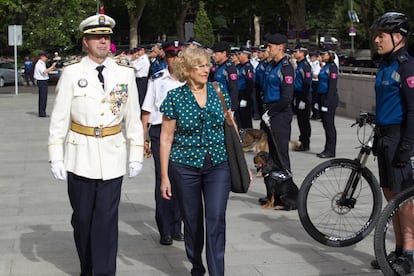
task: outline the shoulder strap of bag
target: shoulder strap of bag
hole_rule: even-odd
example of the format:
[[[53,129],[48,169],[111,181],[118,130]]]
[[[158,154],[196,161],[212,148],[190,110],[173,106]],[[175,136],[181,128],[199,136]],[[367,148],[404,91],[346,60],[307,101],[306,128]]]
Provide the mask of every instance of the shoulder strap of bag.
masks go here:
[[[212,82],[213,86],[222,104],[223,111],[225,115],[225,118],[226,122],[229,126],[233,126],[238,136],[238,139],[241,140],[240,137],[237,124],[236,123],[234,120],[233,115],[227,108],[226,105],[224,98],[224,97],[217,82]]]

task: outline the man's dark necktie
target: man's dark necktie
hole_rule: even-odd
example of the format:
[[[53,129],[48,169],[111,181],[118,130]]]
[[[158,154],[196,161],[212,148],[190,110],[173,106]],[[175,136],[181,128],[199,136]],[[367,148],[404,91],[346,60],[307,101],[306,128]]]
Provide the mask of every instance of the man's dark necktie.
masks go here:
[[[105,67],[104,65],[99,65],[101,66],[97,66],[96,69],[98,72],[98,77],[101,83],[103,89],[104,87],[104,78],[102,72]]]

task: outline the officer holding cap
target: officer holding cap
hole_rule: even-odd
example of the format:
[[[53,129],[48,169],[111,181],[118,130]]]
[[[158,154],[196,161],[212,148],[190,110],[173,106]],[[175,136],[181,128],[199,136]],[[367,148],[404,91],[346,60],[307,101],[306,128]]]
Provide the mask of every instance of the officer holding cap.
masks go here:
[[[81,268],[81,275],[115,275],[118,240],[118,212],[123,176],[127,171],[126,160],[129,156],[129,177],[136,177],[142,169],[144,139],[138,103],[138,95],[133,68],[119,65],[108,56],[115,20],[105,14],[98,14],[81,21],[79,28],[83,35],[82,44],[87,53],[86,57],[65,66],[56,89],[57,96],[51,118],[48,145],[52,173],[57,180],[67,180],[69,198],[73,211],[71,223],[74,229],[74,237]],[[122,129],[124,125],[128,142],[128,148]]]
[[[272,60],[265,68],[265,74],[263,84],[263,101],[266,111],[262,117],[265,122],[269,127],[270,135],[268,135],[269,141],[269,148],[272,158],[280,171],[286,171],[290,172],[289,143],[291,132],[291,123],[293,114],[291,105],[293,97],[293,93],[294,71],[293,67],[285,53],[287,41],[287,36],[280,34],[274,34],[267,37],[267,44],[269,56]]]
[[[163,47],[165,54],[165,59],[168,65],[167,68],[155,73],[150,79],[146,96],[142,106],[142,121],[145,138],[148,131],[151,140],[151,149],[154,160],[155,168],[155,198],[156,202],[155,215],[156,221],[160,235],[160,244],[165,245],[171,245],[173,240],[180,241],[185,240],[181,231],[181,214],[179,210],[178,202],[174,196],[171,200],[162,198],[160,189],[161,181],[160,156],[160,138],[162,118],[162,114],[160,111],[160,106],[167,95],[168,91],[186,84],[178,80],[174,75],[172,69],[173,64],[178,54],[182,49],[183,45],[177,40],[166,43]],[[148,123],[150,126],[148,130]]]
[[[36,79],[38,88],[38,117],[47,117],[46,111],[48,91],[48,83],[49,77],[48,73],[56,68],[57,61],[52,63],[52,65],[47,69],[46,63],[48,60],[48,54],[45,52],[41,52],[39,55],[39,60],[36,62],[33,74],[34,79]]]

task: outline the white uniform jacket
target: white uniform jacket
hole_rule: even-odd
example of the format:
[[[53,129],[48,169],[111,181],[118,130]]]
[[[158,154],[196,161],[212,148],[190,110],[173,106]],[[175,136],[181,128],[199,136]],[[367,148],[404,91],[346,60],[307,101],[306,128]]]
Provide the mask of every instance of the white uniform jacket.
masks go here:
[[[92,179],[109,180],[126,174],[127,148],[125,134],[129,142],[129,161],[143,161],[143,145],[144,141],[138,101],[138,95],[134,72],[133,68],[119,65],[111,59],[104,62],[108,72],[105,82],[105,92],[100,83],[96,71],[91,66],[85,56],[80,62],[65,67],[56,88],[57,95],[51,118],[48,144],[50,161],[59,160],[64,160],[66,170],[80,176]],[[70,130],[71,121],[84,126],[95,127],[108,127],[116,125],[124,121],[123,132],[102,138],[83,135]]]

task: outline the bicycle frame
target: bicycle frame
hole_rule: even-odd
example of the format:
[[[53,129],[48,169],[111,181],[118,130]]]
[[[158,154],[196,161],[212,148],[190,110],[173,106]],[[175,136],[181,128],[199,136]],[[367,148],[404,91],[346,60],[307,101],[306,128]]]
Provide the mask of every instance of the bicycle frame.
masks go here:
[[[344,191],[341,196],[336,202],[337,205],[343,207],[354,208],[356,202],[355,198],[353,198],[356,188],[361,177],[361,172],[366,166],[368,158],[372,151],[372,147],[374,138],[374,131],[372,130],[367,142],[363,143],[356,159],[359,165],[359,171],[352,171],[350,176],[345,187]],[[363,119],[361,115],[360,121],[353,125],[357,124],[361,127],[367,124],[371,124],[368,120],[369,113],[366,114],[367,118]]]

